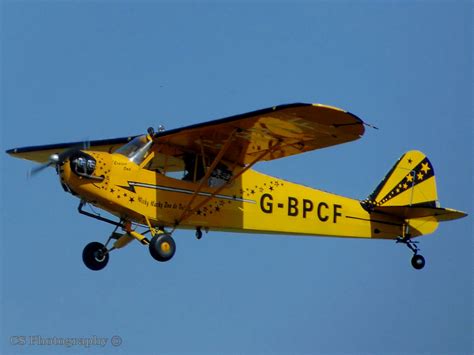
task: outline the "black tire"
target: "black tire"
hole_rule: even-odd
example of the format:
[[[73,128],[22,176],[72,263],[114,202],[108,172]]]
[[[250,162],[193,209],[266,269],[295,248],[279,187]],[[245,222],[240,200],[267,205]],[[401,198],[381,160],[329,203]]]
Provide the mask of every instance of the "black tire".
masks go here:
[[[104,245],[98,242],[92,242],[87,244],[84,249],[82,255],[83,261],[86,267],[93,271],[97,271],[103,269],[107,264],[109,260],[109,255]]]
[[[201,229],[200,228],[196,230],[196,236],[197,240],[200,240],[202,238],[203,234]]]
[[[411,260],[411,263],[414,268],[418,270],[422,269],[425,265],[425,260],[423,256],[418,254],[417,254],[413,256]]]
[[[172,258],[175,253],[176,249],[176,245],[173,239],[170,234],[160,234],[154,236],[151,240],[149,246],[149,250],[152,257],[157,261],[164,262],[168,261]]]

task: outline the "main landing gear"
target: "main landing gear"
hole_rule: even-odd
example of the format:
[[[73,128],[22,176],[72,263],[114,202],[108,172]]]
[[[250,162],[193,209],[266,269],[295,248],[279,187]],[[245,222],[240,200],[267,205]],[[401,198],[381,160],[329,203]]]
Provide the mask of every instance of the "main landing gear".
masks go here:
[[[149,251],[152,257],[156,260],[161,262],[165,262],[171,259],[175,253],[176,249],[176,245],[173,239],[169,233],[164,233],[162,234],[156,234],[151,240],[149,244]]]
[[[413,251],[414,254],[411,260],[411,263],[413,267],[417,270],[418,270],[422,269],[425,265],[425,261],[424,257],[420,254],[418,254],[419,250],[420,250],[417,245],[418,242],[414,241],[411,240],[411,238],[406,236],[407,237],[402,237],[398,238],[396,242],[406,244],[409,249]]]
[[[109,260],[109,254],[107,249],[102,243],[96,242],[92,242],[87,244],[83,251],[82,256],[84,264],[90,269],[95,271],[103,269],[107,264]]]
[[[94,271],[102,270],[108,264],[110,252],[116,249],[123,248],[135,239],[148,246],[151,256],[156,260],[162,262],[168,261],[174,256],[176,249],[176,245],[170,233],[165,232],[160,230],[150,229],[151,233],[154,234],[150,241],[142,234],[131,230],[130,223],[117,224],[117,225],[105,244],[97,242],[92,242],[86,245],[81,256],[86,267]],[[116,232],[120,226],[124,229],[124,233]],[[112,240],[116,240],[109,249],[108,245]]]
[[[79,213],[92,218],[114,225],[115,228],[105,244],[94,242],[87,244],[83,251],[82,256],[84,264],[90,269],[95,271],[103,269],[108,264],[110,252],[124,247],[134,240],[138,240],[143,245],[148,246],[151,256],[156,260],[162,262],[168,261],[174,256],[176,249],[176,245],[170,233],[165,232],[163,228],[157,229],[153,228],[150,223],[145,217],[149,230],[141,234],[132,229],[132,225],[129,221],[123,220],[117,222],[101,216],[98,214],[82,210],[86,203],[85,201],[81,201],[78,208]],[[145,235],[150,232],[152,236],[150,241]],[[109,249],[108,245],[113,240],[115,240],[113,244]],[[124,233],[116,232],[120,227]]]

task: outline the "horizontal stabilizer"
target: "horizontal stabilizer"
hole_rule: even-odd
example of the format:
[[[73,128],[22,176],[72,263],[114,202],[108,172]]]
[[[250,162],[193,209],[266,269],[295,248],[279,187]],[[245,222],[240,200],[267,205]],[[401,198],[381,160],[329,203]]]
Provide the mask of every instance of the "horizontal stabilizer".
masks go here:
[[[412,206],[379,206],[372,209],[376,212],[387,214],[401,218],[406,219],[420,218],[429,217],[434,217],[438,222],[453,220],[465,217],[467,214],[461,211],[454,210],[454,209],[434,207]]]

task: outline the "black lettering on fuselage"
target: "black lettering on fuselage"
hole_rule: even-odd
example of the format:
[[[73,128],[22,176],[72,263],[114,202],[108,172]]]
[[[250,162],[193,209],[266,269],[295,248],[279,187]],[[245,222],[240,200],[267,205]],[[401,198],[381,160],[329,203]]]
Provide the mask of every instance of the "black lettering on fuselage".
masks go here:
[[[297,216],[298,214],[298,207],[297,209],[298,204],[298,200],[294,197],[288,197],[288,216]]]
[[[332,212],[329,204],[325,202],[320,202],[316,205],[311,199],[301,199],[301,209],[300,206],[300,200],[297,198],[292,196],[288,196],[287,215],[293,217],[301,216],[305,219],[312,216],[311,212],[314,211],[320,222],[327,222],[332,216],[332,223],[338,223],[338,217],[342,217],[342,205],[338,204],[332,204]],[[273,196],[268,193],[264,193],[260,199],[260,209],[267,214],[273,214],[275,205],[279,208],[284,208],[284,204],[275,202]]]
[[[342,216],[342,214],[337,210],[343,207],[342,206],[337,204],[334,204],[334,206],[333,223],[337,223],[337,218],[338,216]]]
[[[330,208],[329,207],[325,202],[320,202],[318,205],[317,210],[317,214],[320,221],[325,222],[329,219],[329,216],[326,214],[323,215],[322,207],[323,209],[323,206],[326,210]]]
[[[265,213],[272,213],[273,211],[273,202],[270,202],[274,200],[273,199],[272,195],[266,193],[262,195],[260,201],[260,206],[261,210]],[[268,200],[266,203],[265,200]]]
[[[313,210],[314,206],[312,201],[307,199],[303,199],[303,218],[306,218],[307,212],[309,212]]]

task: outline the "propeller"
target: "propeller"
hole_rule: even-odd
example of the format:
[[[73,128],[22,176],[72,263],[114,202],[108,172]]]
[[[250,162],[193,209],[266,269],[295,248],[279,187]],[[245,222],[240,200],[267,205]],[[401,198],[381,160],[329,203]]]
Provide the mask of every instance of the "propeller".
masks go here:
[[[59,154],[53,154],[48,158],[48,162],[40,165],[31,169],[28,174],[28,177],[32,177],[36,175],[45,169],[53,165],[59,164],[60,160]]]
[[[87,140],[70,148],[58,154],[57,153],[50,155],[47,162],[31,169],[28,174],[28,177],[33,177],[47,168],[51,166],[56,166],[59,164],[61,164],[74,153],[82,149],[87,149],[90,147],[90,143]]]

